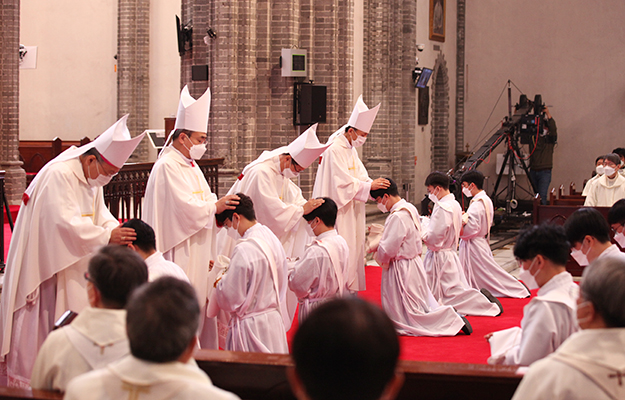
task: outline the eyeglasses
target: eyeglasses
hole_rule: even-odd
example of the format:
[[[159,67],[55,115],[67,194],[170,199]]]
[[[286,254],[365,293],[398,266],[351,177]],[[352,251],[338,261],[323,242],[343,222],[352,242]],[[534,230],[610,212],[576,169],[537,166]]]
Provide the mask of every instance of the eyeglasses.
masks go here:
[[[93,279],[92,280],[89,274],[89,272],[85,272],[84,275],[85,280],[92,283],[95,283]]]

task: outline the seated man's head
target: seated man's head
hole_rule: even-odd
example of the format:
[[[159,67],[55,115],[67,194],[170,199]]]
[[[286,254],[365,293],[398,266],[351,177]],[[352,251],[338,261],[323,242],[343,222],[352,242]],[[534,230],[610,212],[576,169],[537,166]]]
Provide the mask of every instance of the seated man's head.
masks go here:
[[[619,147],[620,148],[616,148],[611,152],[618,155],[621,161],[621,167],[625,161],[625,148]]]
[[[605,156],[603,155],[599,156],[598,156],[595,161],[595,172],[599,175],[603,175],[604,173],[604,169],[603,165]]]
[[[621,159],[618,155],[614,153],[610,153],[605,156],[603,164],[604,168],[604,173],[608,178],[613,179],[616,175],[618,170],[621,166]]]
[[[610,239],[610,227],[606,220],[600,212],[594,208],[587,208],[577,209],[566,221],[564,227],[569,243],[570,241],[573,258],[581,265],[586,265],[594,260],[606,249],[611,246]]]
[[[449,176],[441,172],[436,171],[431,173],[430,173],[426,179],[425,184],[429,195],[432,200],[432,196],[439,200],[445,196],[449,194],[449,189],[450,181]]]
[[[392,322],[380,308],[357,298],[344,298],[327,302],[315,309],[299,328],[293,340],[292,351],[295,367],[287,371],[288,377],[294,392],[299,399],[322,400],[343,400],[356,399],[360,400],[393,399],[403,384],[403,375],[396,370],[399,353],[399,342]]]
[[[303,217],[309,224],[314,234],[317,236],[322,233],[334,228],[338,212],[336,203],[331,199],[327,197],[323,197],[324,202],[319,206],[307,214],[304,214]]]
[[[616,202],[610,209],[608,212],[608,222],[614,235],[614,240],[618,242],[621,247],[625,249],[625,229],[624,231],[625,223],[625,199],[621,199]]]
[[[134,218],[126,222],[121,226],[124,227],[133,228],[136,234],[136,238],[128,247],[137,252],[144,259],[156,252],[156,243],[154,231],[150,225],[139,219]]]
[[[254,207],[252,200],[250,197],[242,193],[235,194],[240,198],[239,203],[234,209],[226,210],[219,214],[215,215],[217,226],[221,227],[224,226],[235,231],[238,235],[242,236],[248,228],[255,224],[256,222]]]
[[[395,182],[390,178],[386,178],[390,184],[388,188],[382,188],[375,190],[370,190],[370,196],[375,200],[378,205],[378,207],[382,212],[386,212],[390,211],[391,207],[401,199],[399,195],[398,188]]]
[[[481,172],[476,170],[472,170],[464,173],[461,178],[461,183],[463,194],[468,197],[472,197],[474,196],[483,189],[484,176]]]
[[[561,226],[543,223],[545,224],[530,227],[520,232],[514,247],[513,253],[519,264],[522,270],[520,278],[531,289],[541,287],[558,274],[566,270],[565,266],[569,258],[570,246],[563,229]]]
[[[625,291],[625,261],[621,258],[610,256],[595,260],[580,286],[580,294],[578,299],[577,316],[579,325],[582,329],[625,328]]]
[[[158,363],[162,363],[175,361],[186,362],[191,358],[197,341],[197,333],[200,311],[198,300],[194,289],[187,282],[171,277],[162,277],[152,282],[144,285],[135,291],[128,303],[127,310],[127,332],[132,355],[141,360]]]
[[[148,272],[146,264],[140,256],[128,248],[117,245],[110,245],[102,248],[90,259],[86,276],[89,302],[92,307],[118,309],[124,309],[133,290],[148,281]]]

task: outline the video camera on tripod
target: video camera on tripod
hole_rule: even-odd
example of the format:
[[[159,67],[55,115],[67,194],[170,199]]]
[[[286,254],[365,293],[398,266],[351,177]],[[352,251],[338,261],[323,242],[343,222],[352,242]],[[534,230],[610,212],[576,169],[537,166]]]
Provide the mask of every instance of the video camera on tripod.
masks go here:
[[[522,114],[520,117],[518,128],[518,139],[521,144],[535,146],[537,141],[537,136],[545,136],[546,142],[549,143],[554,143],[555,139],[551,136],[544,134],[545,130],[546,119],[544,115],[545,105],[542,101],[542,97],[540,94],[536,94],[533,102],[528,99],[526,95],[522,94],[516,108],[517,110],[521,108],[528,109],[528,113]],[[533,114],[529,113],[533,110]]]

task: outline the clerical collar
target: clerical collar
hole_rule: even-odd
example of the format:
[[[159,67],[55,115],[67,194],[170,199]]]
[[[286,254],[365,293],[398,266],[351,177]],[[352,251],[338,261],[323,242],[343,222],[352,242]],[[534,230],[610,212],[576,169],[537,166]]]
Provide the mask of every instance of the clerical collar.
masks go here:
[[[195,165],[194,160],[185,156],[177,149],[173,146],[170,147],[177,152],[183,159],[184,160],[192,167],[196,166]]]

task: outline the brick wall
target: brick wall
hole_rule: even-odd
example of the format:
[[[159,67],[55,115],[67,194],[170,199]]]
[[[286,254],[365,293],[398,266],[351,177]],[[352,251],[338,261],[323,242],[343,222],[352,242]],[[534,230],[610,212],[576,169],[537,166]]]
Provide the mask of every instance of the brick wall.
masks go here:
[[[452,167],[452,163],[449,157],[449,116],[450,112],[449,103],[449,81],[447,65],[444,55],[440,53],[436,61],[432,78],[432,102],[432,119],[431,148],[432,159],[431,160],[432,170],[437,170],[442,172],[446,172]]]
[[[20,0],[0,0],[0,22],[2,26],[0,33],[0,91],[2,97],[0,103],[0,169],[5,170],[5,187],[7,198],[10,204],[19,204],[25,187],[25,173],[21,166],[18,149],[19,141],[19,51]]]
[[[307,127],[293,127],[293,78],[282,77],[279,60],[282,48],[298,47],[309,49],[308,67],[316,84],[328,86],[327,123],[319,125],[318,134],[322,141],[347,121],[353,105],[352,92],[353,56],[353,11],[351,3],[338,0],[315,1],[307,0],[182,0],[182,22],[193,24],[193,49],[182,58],[181,71],[181,87],[189,83],[192,95],[197,98],[209,85],[213,94],[208,129],[210,141],[207,157],[224,157],[226,164],[220,178],[220,194],[224,194],[245,165],[252,161],[263,151],[286,145]],[[300,185],[306,198],[310,195],[317,163],[300,175]],[[209,82],[191,82],[191,69],[192,65],[209,65]],[[218,36],[204,44],[204,37],[209,26]]]
[[[149,120],[149,0],[118,0],[118,44],[117,63],[118,67],[117,74],[117,112],[118,118],[126,114],[130,114],[127,125],[132,136],[136,136],[148,128]],[[147,141],[143,140],[128,161],[147,161]]]

